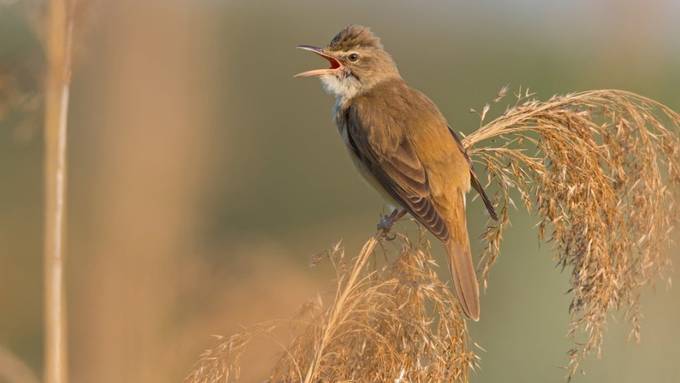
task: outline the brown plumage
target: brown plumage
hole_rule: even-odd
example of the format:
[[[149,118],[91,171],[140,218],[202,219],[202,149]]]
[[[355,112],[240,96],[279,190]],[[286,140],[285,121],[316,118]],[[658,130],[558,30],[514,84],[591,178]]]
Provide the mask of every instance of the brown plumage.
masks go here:
[[[466,224],[465,194],[473,183],[482,196],[491,214],[495,217],[493,208],[472,171],[470,162],[459,141],[434,103],[422,93],[409,87],[402,79],[390,55],[383,49],[379,39],[367,28],[359,26],[349,26],[335,36],[327,48],[301,47],[323,56],[330,62],[331,68],[304,72],[297,76],[320,76],[327,89],[336,96],[336,123],[354,162],[364,177],[391,202],[407,211],[445,245],[456,291],[462,308],[466,315],[475,320],[479,318],[479,289],[471,254]]]

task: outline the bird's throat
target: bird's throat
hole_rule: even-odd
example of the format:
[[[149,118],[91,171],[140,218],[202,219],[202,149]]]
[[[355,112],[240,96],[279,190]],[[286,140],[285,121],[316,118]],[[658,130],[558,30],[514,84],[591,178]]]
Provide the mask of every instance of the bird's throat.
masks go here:
[[[324,75],[320,77],[325,91],[330,94],[343,101],[350,99],[359,93],[361,84],[356,78],[350,75]]]

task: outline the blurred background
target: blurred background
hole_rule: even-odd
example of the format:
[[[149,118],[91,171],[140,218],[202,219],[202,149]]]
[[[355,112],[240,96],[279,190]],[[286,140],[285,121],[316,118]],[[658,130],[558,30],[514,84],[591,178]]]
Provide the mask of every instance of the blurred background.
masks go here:
[[[456,129],[469,134],[480,122],[469,110],[491,100],[502,85],[531,87],[543,100],[553,94],[600,88],[618,88],[640,93],[680,110],[680,1],[469,1],[311,1],[122,0],[93,2],[82,19],[76,49],[69,131],[68,283],[71,381],[76,382],[180,382],[202,350],[214,344],[211,334],[230,335],[242,326],[270,319],[291,317],[305,301],[332,287],[328,269],[309,269],[309,258],[342,238],[349,252],[354,252],[373,231],[384,204],[355,172],[331,119],[332,98],[322,93],[317,80],[293,80],[292,74],[326,64],[314,56],[293,49],[299,43],[323,45],[347,23],[369,24],[395,58],[406,81],[430,95]],[[36,1],[0,0],[0,349],[22,360],[40,376],[42,361],[42,265],[43,150],[40,90],[44,61]],[[556,269],[550,246],[538,244],[533,226],[537,219],[517,210],[482,302],[482,321],[471,325],[474,340],[483,347],[481,369],[471,377],[474,382],[531,382],[562,381],[568,347],[568,276]],[[582,382],[680,382],[680,291],[663,283],[643,294],[642,344],[626,341],[628,328],[612,319],[601,360],[588,360]],[[243,373],[245,382],[262,380],[277,355],[278,347],[263,339],[245,357]],[[486,216],[479,200],[469,205],[470,232],[478,255]],[[399,228],[414,227],[406,221]]]

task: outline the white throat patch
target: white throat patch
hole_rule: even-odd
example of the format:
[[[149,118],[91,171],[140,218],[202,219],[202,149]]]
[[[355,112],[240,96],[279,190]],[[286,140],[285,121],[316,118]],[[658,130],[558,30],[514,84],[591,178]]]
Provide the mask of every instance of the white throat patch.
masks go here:
[[[323,87],[326,92],[343,100],[351,98],[357,94],[359,90],[360,84],[358,80],[352,76],[347,76],[339,80],[335,75],[325,75],[320,77]]]

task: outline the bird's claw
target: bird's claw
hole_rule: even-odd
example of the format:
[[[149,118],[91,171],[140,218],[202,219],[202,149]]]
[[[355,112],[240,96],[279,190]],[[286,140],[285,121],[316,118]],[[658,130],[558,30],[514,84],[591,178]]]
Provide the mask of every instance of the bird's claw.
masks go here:
[[[391,234],[390,232],[392,224],[384,222],[384,219],[381,219],[381,221],[377,226],[380,231],[383,238],[389,241],[396,239],[396,234]]]
[[[389,215],[387,215],[382,217],[377,225],[377,229],[380,230],[385,233],[388,233],[393,225],[394,222],[391,220]]]
[[[396,239],[396,234],[390,234],[391,229],[395,222],[403,216],[404,212],[398,210],[394,210],[391,214],[383,216],[382,217],[377,225],[377,229],[381,231],[385,238],[389,241]]]

